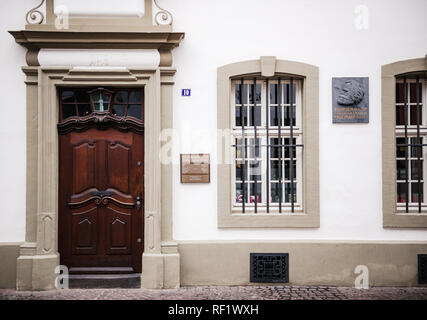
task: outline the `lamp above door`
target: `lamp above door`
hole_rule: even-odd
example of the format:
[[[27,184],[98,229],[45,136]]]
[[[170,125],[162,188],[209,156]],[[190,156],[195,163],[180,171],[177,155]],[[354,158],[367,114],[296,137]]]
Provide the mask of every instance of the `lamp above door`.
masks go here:
[[[108,113],[110,112],[110,108],[111,100],[113,92],[109,90],[102,88],[98,88],[87,92],[89,93],[92,107],[94,113]]]

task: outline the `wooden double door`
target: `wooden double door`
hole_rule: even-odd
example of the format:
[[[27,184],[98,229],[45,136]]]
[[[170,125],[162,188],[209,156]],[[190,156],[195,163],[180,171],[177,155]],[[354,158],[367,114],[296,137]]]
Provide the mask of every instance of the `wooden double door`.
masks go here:
[[[59,136],[59,169],[59,249],[61,264],[66,265],[71,273],[130,273],[141,272],[142,255],[144,243],[143,226],[143,216],[144,210],[143,191],[144,158],[143,133],[124,132],[111,128],[100,130],[94,127],[82,132],[73,131]]]

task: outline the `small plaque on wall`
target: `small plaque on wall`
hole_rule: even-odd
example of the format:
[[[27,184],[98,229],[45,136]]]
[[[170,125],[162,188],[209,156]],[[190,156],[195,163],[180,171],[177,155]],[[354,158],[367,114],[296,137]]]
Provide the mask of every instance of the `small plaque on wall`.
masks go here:
[[[369,77],[347,77],[343,78],[332,78],[332,103],[333,123],[369,123]]]
[[[181,183],[210,183],[210,154],[181,154]]]

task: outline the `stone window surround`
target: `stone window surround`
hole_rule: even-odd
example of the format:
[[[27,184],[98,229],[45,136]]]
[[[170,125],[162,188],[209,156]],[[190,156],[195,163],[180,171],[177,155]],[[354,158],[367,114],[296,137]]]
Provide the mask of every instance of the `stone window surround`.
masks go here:
[[[232,187],[232,181],[231,177],[232,167],[222,159],[218,159],[218,195],[217,199],[218,211],[218,228],[282,228],[286,227],[299,228],[316,228],[320,227],[319,188],[319,158],[318,135],[319,131],[318,118],[319,94],[318,67],[303,63],[284,60],[278,60],[274,57],[261,57],[260,59],[234,63],[220,67],[217,71],[217,111],[218,127],[219,131],[231,129],[230,97],[231,85],[231,79],[239,76],[254,75],[260,75],[264,77],[272,77],[276,74],[285,75],[292,75],[302,79],[303,131],[303,142],[304,146],[303,155],[303,212],[290,214],[238,214],[232,213],[231,193]],[[218,155],[228,154],[223,149],[231,147],[229,138],[218,143]]]
[[[427,228],[427,212],[417,213],[402,213],[397,210],[396,173],[396,136],[395,132],[396,116],[395,110],[396,106],[396,77],[401,75],[419,72],[427,72],[427,55],[423,58],[404,60],[382,66],[382,101],[381,105],[382,109],[382,175],[383,209],[383,228]]]

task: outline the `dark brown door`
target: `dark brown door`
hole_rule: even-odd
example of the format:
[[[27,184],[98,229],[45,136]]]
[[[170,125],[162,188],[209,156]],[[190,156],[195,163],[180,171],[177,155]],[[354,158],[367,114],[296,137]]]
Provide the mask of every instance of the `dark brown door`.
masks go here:
[[[113,128],[104,129],[91,128],[81,132],[73,131],[59,136],[60,147],[59,224],[59,250],[62,264],[67,265],[71,273],[124,273],[141,272],[141,266],[143,247],[143,170],[144,150],[142,133],[120,131]]]

